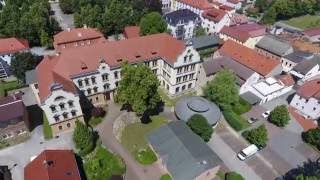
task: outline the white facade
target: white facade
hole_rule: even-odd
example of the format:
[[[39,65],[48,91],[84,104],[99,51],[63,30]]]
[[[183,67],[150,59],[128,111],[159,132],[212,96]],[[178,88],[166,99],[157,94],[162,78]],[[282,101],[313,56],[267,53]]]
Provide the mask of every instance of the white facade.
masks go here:
[[[250,37],[244,42],[238,40],[232,37],[222,33],[219,33],[219,37],[225,41],[227,40],[231,40],[236,42],[249,48],[254,49],[256,45],[263,37],[264,36]]]
[[[163,9],[170,8],[170,0],[161,0],[162,7]]]
[[[259,81],[261,77],[260,74],[259,74],[255,72],[256,73],[254,73],[248,78],[244,84],[243,83],[239,90],[239,94],[242,94],[250,90],[251,86]]]
[[[171,10],[174,11],[181,9],[188,9],[193,12],[200,16],[202,15],[200,14],[202,14],[204,10],[198,9],[200,8],[193,7],[187,4],[174,0],[173,1],[171,4]]]
[[[195,29],[197,28],[197,22],[192,21],[188,21],[190,22],[178,24],[174,26],[169,24],[167,28],[170,29],[171,33],[172,36],[178,39],[189,39],[193,37],[195,33]],[[183,29],[182,32],[184,34],[178,34],[180,28]]]
[[[303,98],[303,97],[298,94],[295,94],[290,104],[293,107],[298,110],[300,114],[304,116],[305,118],[318,119],[320,116],[320,107],[319,100],[316,99],[312,97],[308,99]]]
[[[220,32],[223,27],[225,26],[229,26],[230,24],[231,18],[230,20],[230,15],[227,13],[219,22],[215,22],[206,18],[202,16],[201,15],[202,22],[201,26],[206,30],[207,34],[214,34]]]
[[[302,80],[303,82],[308,80],[320,74],[319,64],[317,64],[309,70],[306,74],[301,74],[301,73],[294,70],[291,70],[290,73],[295,76]]]

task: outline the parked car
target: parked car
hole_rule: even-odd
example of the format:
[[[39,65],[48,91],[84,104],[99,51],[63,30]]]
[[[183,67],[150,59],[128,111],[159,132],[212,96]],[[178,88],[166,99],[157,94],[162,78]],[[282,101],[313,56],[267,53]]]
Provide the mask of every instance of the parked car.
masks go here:
[[[263,113],[262,114],[263,119],[264,118],[268,118],[269,117],[271,112],[269,110],[265,112]]]
[[[239,152],[237,155],[238,158],[243,161],[249,157],[253,155],[258,152],[259,148],[254,144],[252,144],[250,145]]]
[[[252,117],[248,119],[248,121],[251,125],[252,124],[258,121],[260,119],[256,118],[254,118]]]

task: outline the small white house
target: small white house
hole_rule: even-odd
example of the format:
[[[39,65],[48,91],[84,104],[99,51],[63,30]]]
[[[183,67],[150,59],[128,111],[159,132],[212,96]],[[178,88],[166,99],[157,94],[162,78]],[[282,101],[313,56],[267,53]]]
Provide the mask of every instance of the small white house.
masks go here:
[[[225,26],[229,26],[230,22],[230,19],[231,15],[230,15],[226,12],[225,11],[220,9],[212,8],[213,9],[206,10],[203,12],[201,17],[202,21],[202,27],[206,30],[207,34],[214,34],[220,32],[223,27]]]
[[[233,8],[237,10],[241,8],[242,6],[242,2],[239,0],[218,0],[218,2],[229,7]]]

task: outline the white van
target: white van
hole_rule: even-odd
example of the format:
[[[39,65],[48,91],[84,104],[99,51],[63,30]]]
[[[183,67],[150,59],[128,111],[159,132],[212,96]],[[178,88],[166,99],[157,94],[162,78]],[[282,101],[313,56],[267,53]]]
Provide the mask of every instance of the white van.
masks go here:
[[[240,151],[237,156],[240,160],[244,160],[249,157],[253,155],[259,150],[257,146],[253,144],[249,146]]]

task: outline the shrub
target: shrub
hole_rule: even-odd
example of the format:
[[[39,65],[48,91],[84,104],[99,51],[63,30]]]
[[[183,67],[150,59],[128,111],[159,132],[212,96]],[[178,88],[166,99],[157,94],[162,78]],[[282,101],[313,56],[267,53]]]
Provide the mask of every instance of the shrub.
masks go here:
[[[288,110],[286,106],[285,105],[282,105],[278,106],[271,112],[270,117],[270,122],[276,125],[277,126],[282,127],[286,126],[289,122],[290,118]]]
[[[224,113],[223,114],[226,120],[232,128],[233,128],[237,131],[243,130],[244,126],[240,121],[241,116],[237,114],[230,110],[226,110],[222,112]]]
[[[86,125],[79,121],[76,121],[76,125],[75,129],[73,133],[73,140],[77,149],[79,149],[79,153],[82,157],[83,156],[91,152],[94,148],[94,138],[93,133]]]
[[[148,165],[154,163],[156,160],[157,162],[157,157],[154,152],[153,152],[151,148],[147,147],[146,149],[142,149],[138,150],[138,152],[136,154],[136,160],[140,163],[146,165]]]
[[[94,117],[104,117],[106,113],[104,109],[101,107],[96,107],[91,110],[91,115]]]
[[[50,126],[45,114],[43,116],[43,129],[44,139],[47,140],[52,139],[53,136],[51,126]]]
[[[169,174],[165,174],[161,176],[160,179],[161,180],[172,180],[171,176]]]
[[[208,142],[212,136],[213,130],[211,126],[208,122],[206,118],[199,114],[195,114],[188,120],[187,124],[193,132],[197,134],[206,142]]]
[[[317,128],[311,129],[305,132],[304,131],[301,135],[304,142],[305,140],[305,142],[317,147],[320,151],[320,129],[319,127]]]
[[[229,172],[227,173],[226,174],[225,179],[228,180],[245,180],[241,175],[235,172]]]
[[[267,130],[265,126],[266,125],[262,125],[257,128],[248,131],[244,131],[242,134],[244,138],[245,137],[250,143],[257,145],[256,146],[262,147],[266,146],[266,145],[268,138]]]

